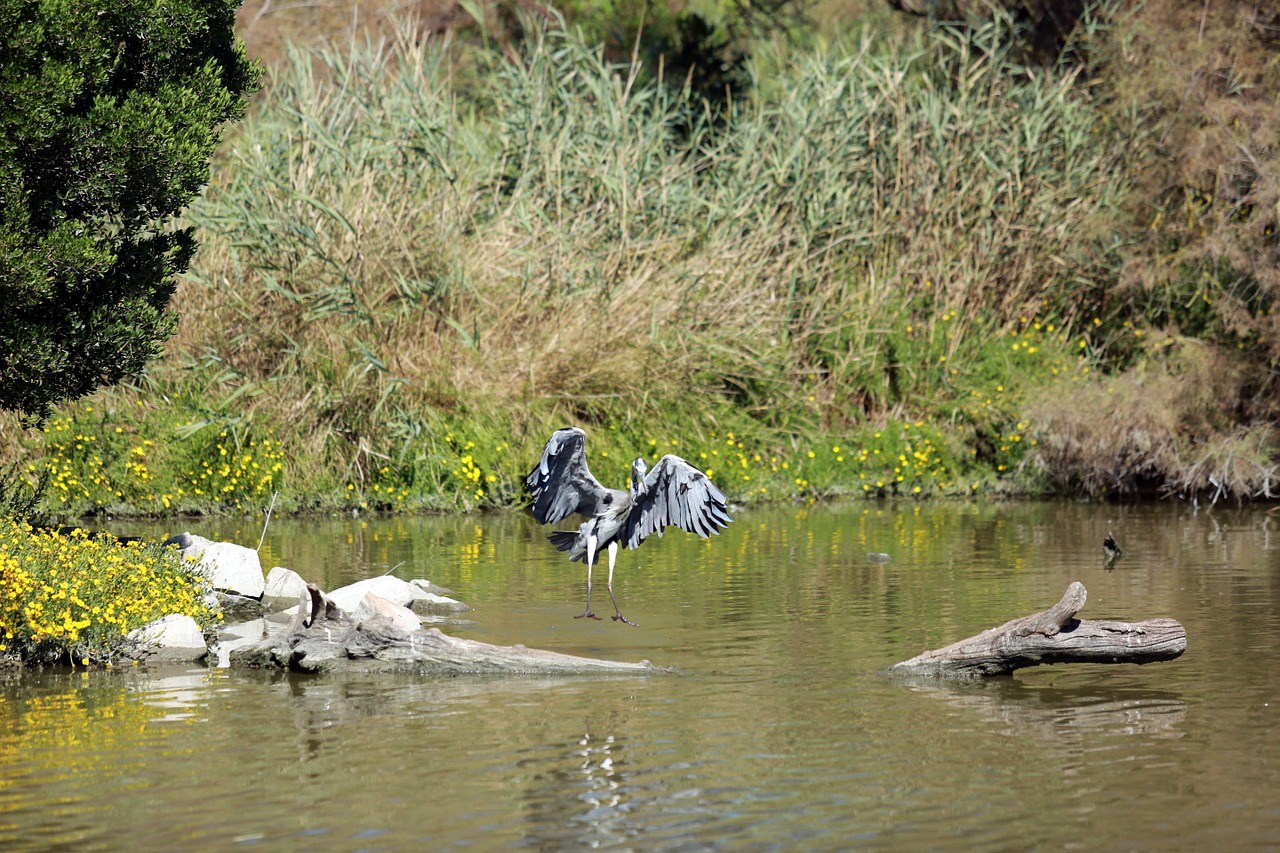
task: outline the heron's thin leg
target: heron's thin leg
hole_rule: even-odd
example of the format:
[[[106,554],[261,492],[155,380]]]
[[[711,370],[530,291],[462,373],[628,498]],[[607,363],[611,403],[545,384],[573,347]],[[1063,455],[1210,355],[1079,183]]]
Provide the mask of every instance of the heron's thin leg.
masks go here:
[[[612,589],[612,580],[616,556],[618,549],[618,543],[615,541],[608,546],[609,566],[608,587],[610,595],[615,607],[615,616],[611,618],[615,621],[620,621],[634,626],[636,623],[631,622],[622,616]]]
[[[590,604],[592,567],[596,552],[597,538],[595,534],[589,534],[587,538],[586,563],[587,565],[587,590],[586,609],[584,613],[574,618],[591,618],[600,619],[591,611]]]

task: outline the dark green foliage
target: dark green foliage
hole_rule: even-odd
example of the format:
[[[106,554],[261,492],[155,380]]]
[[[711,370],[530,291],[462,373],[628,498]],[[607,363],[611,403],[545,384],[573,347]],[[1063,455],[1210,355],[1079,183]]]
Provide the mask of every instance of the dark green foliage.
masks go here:
[[[750,36],[786,31],[803,21],[802,4],[789,0],[735,0],[717,5],[715,12],[704,14],[672,4],[618,0],[602,3],[571,0],[563,4],[571,27],[582,31],[587,43],[600,42],[608,61],[625,65],[635,58],[639,63],[641,79],[648,80],[659,77],[677,91],[687,84],[697,103],[706,102],[718,108],[743,97],[750,87],[748,67]]]
[[[247,60],[232,28],[239,0],[0,0],[0,273],[0,408],[42,418],[53,403],[85,394],[139,372],[173,332],[178,318],[166,309],[178,275],[186,270],[196,246],[190,229],[176,228],[173,220],[206,182],[220,124],[243,114],[246,93],[257,84],[258,69]]]

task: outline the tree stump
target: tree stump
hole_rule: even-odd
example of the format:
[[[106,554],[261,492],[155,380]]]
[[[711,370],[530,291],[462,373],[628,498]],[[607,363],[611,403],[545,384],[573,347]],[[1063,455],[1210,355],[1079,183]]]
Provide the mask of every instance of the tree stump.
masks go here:
[[[357,620],[338,607],[315,585],[309,583],[299,602],[298,612],[285,631],[254,645],[233,650],[228,658],[233,667],[280,669],[302,672],[335,672],[344,671],[434,674],[509,674],[542,675],[601,674],[648,674],[664,671],[644,660],[638,663],[613,662],[515,646],[506,647],[447,636],[437,629],[405,631],[383,615]]]
[[[1134,623],[1105,620],[1081,620],[1074,617],[1084,605],[1087,597],[1086,588],[1078,581],[1070,584],[1062,599],[1049,610],[1016,619],[941,649],[932,650],[889,668],[893,674],[918,674],[953,677],[970,677],[1008,674],[1019,668],[1056,663],[1129,663],[1142,664],[1175,659],[1186,650],[1186,631],[1180,623],[1173,619],[1161,618]]]

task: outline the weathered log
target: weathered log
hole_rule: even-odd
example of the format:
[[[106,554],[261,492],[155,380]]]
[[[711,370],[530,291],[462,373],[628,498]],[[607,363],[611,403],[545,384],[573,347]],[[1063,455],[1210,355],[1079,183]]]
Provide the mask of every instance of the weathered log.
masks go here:
[[[1084,607],[1087,596],[1086,588],[1078,581],[1070,584],[1062,599],[1048,610],[1016,619],[941,649],[932,650],[890,668],[891,673],[962,677],[1007,674],[1019,668],[1056,663],[1129,663],[1142,664],[1176,659],[1186,650],[1186,632],[1182,625],[1173,619],[1161,618],[1134,623],[1105,620],[1079,620],[1074,615]]]
[[[646,674],[664,671],[646,661],[631,663],[600,660],[516,646],[505,647],[447,636],[437,629],[405,631],[383,615],[357,620],[337,606],[315,584],[307,584],[307,592],[300,597],[298,611],[286,630],[257,644],[232,650],[228,659],[232,667],[282,669],[303,672],[353,671],[434,674]]]

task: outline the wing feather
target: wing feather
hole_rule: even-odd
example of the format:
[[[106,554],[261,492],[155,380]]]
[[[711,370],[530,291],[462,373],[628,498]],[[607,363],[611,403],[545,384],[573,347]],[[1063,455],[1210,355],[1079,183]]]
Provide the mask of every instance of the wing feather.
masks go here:
[[[699,507],[695,513],[694,522],[698,535],[704,538],[708,537],[711,532],[708,520],[708,514],[705,507]]]
[[[724,528],[732,520],[727,511],[727,499],[705,474],[680,457],[666,454],[647,474],[643,491],[638,495],[629,515],[621,539],[628,548],[634,548],[655,532],[660,535],[665,527],[671,525],[706,538]]]
[[[585,454],[585,434],[580,428],[570,427],[555,431],[545,447],[539,462],[526,478],[526,486],[533,498],[533,513],[539,522],[546,524],[559,522],[576,512],[588,516],[595,514],[597,507],[607,491],[592,475],[587,466]]]

